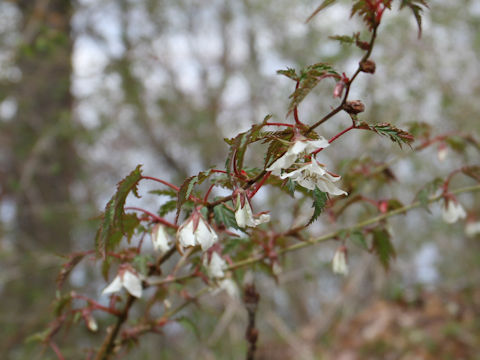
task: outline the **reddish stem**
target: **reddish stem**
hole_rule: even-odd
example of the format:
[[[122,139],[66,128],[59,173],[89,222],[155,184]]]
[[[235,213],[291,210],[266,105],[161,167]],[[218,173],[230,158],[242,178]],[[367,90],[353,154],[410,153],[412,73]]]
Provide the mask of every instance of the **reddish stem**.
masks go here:
[[[73,298],[80,299],[84,300],[90,304],[94,309],[99,310],[110,313],[110,314],[118,316],[120,315],[120,312],[112,308],[106,307],[100,304],[94,300],[80,294],[76,294],[72,296]]]
[[[258,191],[263,185],[268,178],[270,176],[271,172],[267,172],[260,182],[257,185],[255,189],[250,195],[249,198],[252,198]]]
[[[328,142],[331,143],[349,131],[357,127],[354,126],[356,125],[351,125],[351,126],[345,129],[331,138]],[[318,149],[311,154],[315,155],[324,149],[325,148],[320,148]]]
[[[204,202],[206,203],[210,194],[212,190],[215,185],[216,184],[212,184],[209,188],[204,197]]]
[[[163,184],[173,189],[178,192],[180,188],[164,180],[157,178],[149,176],[142,176],[142,179],[147,179],[162,183]]]
[[[216,173],[228,174],[227,173],[227,172],[223,170],[213,169],[212,168],[211,172]]]
[[[298,108],[299,107],[295,106],[293,111],[295,122],[298,125],[302,125],[302,123],[299,119],[298,112]],[[300,82],[298,81],[297,80],[295,89],[296,91],[299,87]]]
[[[291,128],[295,127],[294,125],[285,123],[268,122],[264,124],[267,126],[282,126],[291,127]]]
[[[60,350],[56,344],[52,341],[51,342],[50,340],[49,345],[56,355],[59,360],[65,360],[65,359],[62,354]]]
[[[126,207],[123,209],[128,210],[140,211],[148,215],[154,219],[154,221],[162,224],[169,227],[176,229],[179,227],[175,225],[152,213],[147,210],[141,208],[135,207]]]

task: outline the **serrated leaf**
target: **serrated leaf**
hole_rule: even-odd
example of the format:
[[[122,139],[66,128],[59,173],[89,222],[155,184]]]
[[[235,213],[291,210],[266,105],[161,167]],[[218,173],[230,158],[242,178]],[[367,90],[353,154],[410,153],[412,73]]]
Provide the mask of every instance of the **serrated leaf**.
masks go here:
[[[169,189],[162,189],[164,190],[159,189],[157,190],[152,190],[148,192],[151,194],[153,194],[161,196],[168,196],[172,198],[176,198],[177,196],[177,192],[173,190]]]
[[[423,0],[402,0],[400,7],[400,9],[402,9],[406,7],[410,8],[414,16],[417,23],[418,29],[418,37],[420,38],[422,34],[422,22],[421,13],[425,10],[421,7],[429,8],[427,1]]]
[[[372,31],[374,27],[378,25],[376,16],[377,14],[377,7],[373,1],[367,0],[358,0],[353,4],[351,12],[351,17],[358,15],[364,22],[367,26],[370,31]],[[390,0],[383,0],[382,2],[386,9],[390,9],[392,1]]]
[[[220,225],[223,224],[227,228],[232,227],[230,228],[240,229],[238,226],[236,221],[234,212],[227,208],[224,204],[222,204],[215,206],[213,210],[214,214],[215,222]]]
[[[159,213],[159,216],[163,217],[170,212],[176,210],[177,200],[170,200],[161,205],[161,206],[158,213]]]
[[[373,232],[373,248],[379,259],[383,267],[387,270],[389,269],[391,260],[396,257],[396,253],[390,239],[390,235],[387,230],[382,228],[383,229],[375,229]]]
[[[69,257],[69,261],[63,265],[58,275],[56,280],[57,288],[61,288],[63,286],[64,282],[74,268],[86,255],[87,254],[83,252],[81,253],[75,253],[70,255]]]
[[[351,36],[343,35],[337,35],[333,36],[329,36],[330,39],[338,41],[343,44],[347,44],[349,45],[354,44],[356,40],[355,35]]]
[[[320,82],[322,80],[329,77],[332,77],[336,79],[340,79],[340,75],[327,63],[316,63],[318,64],[311,65],[302,70],[298,86],[295,91],[288,97],[292,99],[289,105],[287,116],[291,114],[293,111],[305,98]]]
[[[295,192],[296,187],[296,183],[290,178],[288,178],[286,182],[285,186],[291,196],[293,197]]]
[[[422,206],[428,210],[429,200],[432,195],[436,192],[443,183],[443,180],[439,178],[435,178],[435,179],[428,183],[424,185],[422,189],[418,192],[415,198],[415,199],[419,201]]]
[[[116,232],[124,233],[124,226],[123,222],[124,218],[124,207],[127,196],[132,192],[137,197],[139,197],[137,190],[138,183],[142,178],[141,169],[141,165],[138,165],[130,174],[117,184],[117,190],[110,200],[107,204],[103,216],[103,220],[97,232],[95,244],[97,252],[105,256],[106,252],[113,250],[118,243],[118,239],[112,242],[112,237]]]
[[[297,81],[299,80],[299,76],[296,73],[295,69],[289,68],[285,69],[287,70],[279,70],[278,69],[277,74],[283,75],[295,81]]]
[[[195,186],[196,185],[200,184],[209,177],[212,173],[211,169],[201,172],[194,176],[187,178],[181,186],[177,194],[177,202],[176,207],[177,211],[176,216],[176,222],[180,214],[181,208],[183,204],[187,201],[192,193]]]
[[[328,199],[327,193],[323,192],[316,187],[315,188],[311,193],[313,198],[313,202],[312,207],[314,208],[314,212],[312,216],[307,225],[307,226],[314,222],[318,217],[324,209]]]
[[[402,144],[406,144],[410,145],[414,141],[414,137],[411,134],[388,123],[383,123],[370,125],[364,121],[356,123],[356,128],[373,131],[381,135],[386,136],[392,141],[398,144],[402,149]]]
[[[324,0],[314,11],[308,18],[306,21],[306,23],[307,23],[321,11],[327,7],[331,5],[337,1],[335,0]]]
[[[475,165],[473,166],[466,166],[462,168],[462,172],[466,175],[472,178],[478,182],[480,182],[480,166]]]
[[[368,246],[364,235],[361,231],[357,230],[354,231],[349,234],[349,238],[351,241],[353,243],[363,249],[368,251]]]

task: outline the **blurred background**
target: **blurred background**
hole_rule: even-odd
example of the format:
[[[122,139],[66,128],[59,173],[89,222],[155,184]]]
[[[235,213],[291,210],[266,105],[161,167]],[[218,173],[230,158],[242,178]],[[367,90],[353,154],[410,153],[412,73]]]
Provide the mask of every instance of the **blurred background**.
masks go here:
[[[188,0],[0,0],[0,352],[5,359],[55,359],[53,352],[39,353],[37,344],[25,343],[27,336],[43,329],[52,318],[50,303],[55,295],[55,278],[67,252],[92,249],[99,216],[119,180],[141,162],[145,173],[179,184],[187,177],[213,165],[222,169],[228,148],[223,139],[245,130],[271,113],[278,122],[284,119],[293,82],[276,74],[276,70],[322,62],[331,62],[339,72],[353,73],[362,54],[355,46],[342,46],[327,37],[331,35],[349,35],[364,28],[357,19],[348,20],[351,1],[341,1],[306,24],[305,20],[319,4],[319,0],[208,1]],[[282,260],[278,281],[260,271],[254,276],[261,298],[257,320],[260,333],[258,359],[480,359],[480,235],[465,236],[464,224],[445,225],[441,220],[439,206],[432,206],[431,211],[418,210],[389,222],[398,256],[387,273],[374,256],[352,245],[349,253],[351,274],[344,278],[331,273],[331,261],[336,244],[324,244],[294,253]],[[418,40],[415,19],[408,10],[398,11],[398,1],[384,17],[372,58],[378,64],[375,76],[359,75],[349,98],[363,100],[367,108],[361,119],[404,127],[413,121],[430,124],[432,136],[456,131],[477,136],[480,128],[480,1],[436,0],[423,18],[423,37]],[[331,170],[344,175],[353,162],[390,162],[396,180],[384,187],[373,181],[361,184],[361,194],[376,199],[394,197],[408,204],[424,184],[463,165],[478,162],[478,149],[460,138],[414,153],[408,148],[401,149],[386,139],[359,130],[343,137],[321,158]],[[148,335],[124,359],[244,359],[246,312],[241,302],[224,296],[208,297],[182,314],[188,320],[166,326],[163,335]],[[73,337],[61,337],[57,341],[67,359],[85,359],[89,347],[98,346],[110,318],[99,318],[100,332],[94,335],[81,325]],[[285,229],[294,220],[292,199],[280,200],[278,189],[264,188],[254,200],[256,209],[272,210],[272,224]],[[332,97],[334,83],[323,83],[300,106],[301,119],[311,125],[338,103]],[[95,262],[83,262],[72,275],[68,287],[98,299],[104,285]],[[310,229],[314,236],[375,214],[375,209],[358,204],[334,224],[325,215]],[[141,184],[141,199],[130,202],[156,211],[163,200],[147,193],[156,186]],[[479,221],[480,195],[461,195],[459,199],[469,213],[469,221]],[[341,113],[318,131],[327,138],[349,125],[350,120]],[[461,176],[453,178],[452,188],[472,183]],[[261,155],[250,154],[249,161],[261,167]],[[310,204],[305,204],[297,213],[310,214]],[[442,162],[437,155],[446,146],[447,158]]]

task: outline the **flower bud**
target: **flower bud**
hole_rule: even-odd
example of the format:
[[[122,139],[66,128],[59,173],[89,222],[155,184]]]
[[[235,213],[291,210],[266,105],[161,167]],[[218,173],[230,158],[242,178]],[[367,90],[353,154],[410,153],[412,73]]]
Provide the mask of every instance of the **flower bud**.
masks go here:
[[[341,80],[336,83],[333,93],[333,97],[336,98],[338,98],[342,96],[344,88],[345,88],[345,82],[342,80]]]
[[[350,114],[354,114],[355,115],[364,111],[365,109],[365,107],[363,103],[359,100],[354,100],[350,101],[347,101],[343,106],[343,110]]]
[[[333,272],[337,274],[348,275],[347,253],[347,250],[345,246],[340,246],[336,251],[333,258],[332,263],[332,268]]]
[[[371,73],[371,74],[375,73],[376,67],[376,65],[374,61],[370,60],[366,60],[359,63],[360,69],[363,72],[367,73]]]

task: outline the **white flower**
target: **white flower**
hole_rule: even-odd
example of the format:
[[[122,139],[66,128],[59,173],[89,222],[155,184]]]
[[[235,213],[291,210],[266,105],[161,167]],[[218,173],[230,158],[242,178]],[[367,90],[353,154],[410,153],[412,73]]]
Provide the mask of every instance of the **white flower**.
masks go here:
[[[237,196],[236,205],[235,217],[237,224],[240,228],[251,227],[255,227],[263,223],[270,221],[270,215],[267,214],[253,215],[252,209],[248,199],[244,193],[243,196],[239,193]],[[243,199],[243,204],[241,203]]]
[[[348,270],[349,272],[346,256],[346,249],[343,245],[342,247],[338,248],[335,253],[332,262],[332,268],[333,272],[337,274],[348,275]]]
[[[227,267],[227,264],[224,259],[219,256],[217,252],[213,252],[211,256],[210,261],[211,262],[207,263],[208,258],[207,255],[204,259],[204,265],[207,269],[208,276],[211,278],[224,278],[225,275],[223,270]]]
[[[437,153],[437,157],[439,161],[443,162],[446,158],[448,154],[448,149],[446,145],[445,144],[441,144],[438,148]]]
[[[281,170],[289,168],[302,154],[306,154],[316,150],[319,148],[325,148],[329,146],[329,142],[325,138],[321,137],[317,140],[311,140],[305,139],[295,141],[293,145],[287,150],[285,154],[278,159],[265,170],[273,172],[271,173],[278,176],[281,174]]]
[[[478,222],[468,222],[465,227],[465,232],[466,236],[470,237],[474,237],[475,235],[480,234],[480,221],[476,221]]]
[[[222,291],[224,291],[231,297],[235,299],[239,299],[239,291],[236,284],[233,280],[229,279],[223,279],[218,282],[218,287],[214,288],[212,292],[213,295],[215,295]]]
[[[186,247],[200,245],[203,251],[207,250],[219,239],[215,232],[205,220],[198,211],[195,211],[179,228],[177,232],[177,240],[181,250]]]
[[[153,227],[151,234],[152,243],[155,250],[164,253],[168,251],[170,246],[169,245],[169,239],[168,235],[164,226],[160,224],[158,224]]]
[[[103,290],[102,294],[107,294],[120,291],[123,286],[131,295],[135,297],[140,298],[142,294],[142,282],[140,278],[137,273],[130,269],[126,269],[124,270],[120,270],[118,274],[110,284]]]
[[[288,173],[284,173],[281,177],[283,179],[290,178],[302,186],[310,190],[314,190],[316,186],[319,190],[335,195],[348,195],[346,192],[336,187],[333,183],[338,181],[342,177],[331,174],[320,166],[317,161],[314,161],[304,164],[298,169]]]
[[[466,217],[466,213],[461,204],[457,201],[453,199],[449,199],[449,200],[445,202],[442,209],[442,213],[443,219],[446,223],[451,224],[456,222],[460,219],[462,219]]]

